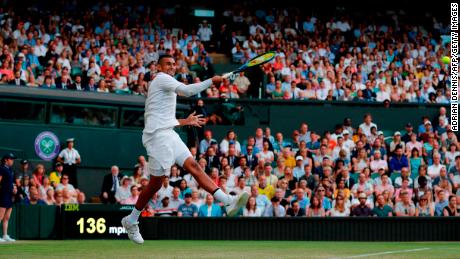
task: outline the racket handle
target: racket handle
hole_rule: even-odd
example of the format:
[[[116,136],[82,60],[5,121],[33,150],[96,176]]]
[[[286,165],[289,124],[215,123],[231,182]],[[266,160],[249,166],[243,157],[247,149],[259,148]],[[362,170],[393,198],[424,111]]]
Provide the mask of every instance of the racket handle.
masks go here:
[[[230,73],[224,73],[226,74],[222,75],[222,78],[227,79],[234,73],[232,72],[228,72]]]

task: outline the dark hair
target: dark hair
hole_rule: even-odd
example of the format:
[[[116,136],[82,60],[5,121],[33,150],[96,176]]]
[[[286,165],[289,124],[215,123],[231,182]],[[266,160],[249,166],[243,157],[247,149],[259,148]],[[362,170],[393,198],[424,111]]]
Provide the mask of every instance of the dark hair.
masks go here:
[[[158,63],[160,63],[162,59],[167,58],[175,58],[171,55],[169,54],[163,54],[159,56]]]

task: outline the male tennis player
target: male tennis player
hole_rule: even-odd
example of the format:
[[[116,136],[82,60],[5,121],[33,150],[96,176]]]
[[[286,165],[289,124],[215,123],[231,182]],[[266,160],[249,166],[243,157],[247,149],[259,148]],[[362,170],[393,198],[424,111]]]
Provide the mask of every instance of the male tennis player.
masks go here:
[[[142,140],[148,155],[148,169],[151,176],[148,186],[141,193],[131,214],[122,219],[122,225],[126,230],[130,239],[137,244],[142,244],[144,241],[139,231],[138,224],[138,219],[141,212],[156,192],[161,188],[165,175],[169,172],[172,165],[176,163],[189,172],[196,179],[200,186],[213,195],[215,199],[223,203],[226,207],[227,215],[232,216],[236,215],[241,207],[245,205],[249,197],[249,193],[243,192],[237,196],[228,195],[218,188],[216,184],[206,175],[204,171],[194,159],[186,146],[181,140],[178,134],[172,129],[176,126],[184,126],[188,125],[198,127],[205,124],[205,119],[193,113],[185,119],[176,119],[176,95],[192,96],[210,87],[213,83],[217,84],[222,81],[222,76],[216,76],[200,83],[185,85],[174,78],[176,67],[174,58],[170,55],[163,55],[159,58],[157,68],[159,72],[155,78],[150,84],[145,106],[145,126],[143,133]]]

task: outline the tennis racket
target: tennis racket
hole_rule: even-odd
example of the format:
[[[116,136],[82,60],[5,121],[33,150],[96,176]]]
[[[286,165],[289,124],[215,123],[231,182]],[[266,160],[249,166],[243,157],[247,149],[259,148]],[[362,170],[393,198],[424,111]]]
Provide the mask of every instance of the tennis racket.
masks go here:
[[[230,72],[223,75],[221,76],[226,79],[230,77],[232,75],[236,73],[238,73],[252,67],[261,65],[273,60],[276,54],[275,52],[268,52],[263,54],[262,54],[255,57],[246,62],[246,63],[237,69],[231,72]]]

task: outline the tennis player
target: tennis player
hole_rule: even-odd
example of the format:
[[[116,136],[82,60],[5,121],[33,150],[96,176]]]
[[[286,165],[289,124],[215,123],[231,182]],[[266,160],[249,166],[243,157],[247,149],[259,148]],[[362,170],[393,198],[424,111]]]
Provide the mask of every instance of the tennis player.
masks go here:
[[[170,55],[163,55],[159,57],[157,68],[159,72],[149,86],[145,107],[145,127],[143,131],[142,141],[149,157],[148,162],[148,169],[151,176],[148,186],[141,193],[131,214],[122,219],[122,225],[126,230],[130,239],[137,244],[142,244],[144,241],[139,231],[138,224],[138,219],[141,212],[156,192],[161,188],[165,175],[169,174],[171,166],[176,163],[189,172],[196,179],[200,186],[213,195],[215,199],[223,203],[226,207],[227,216],[234,216],[246,203],[249,197],[248,192],[243,192],[236,196],[232,196],[225,193],[206,175],[203,169],[193,158],[189,150],[174,130],[175,126],[191,126],[200,127],[205,124],[205,119],[199,115],[191,114],[185,119],[176,119],[176,98],[178,94],[187,97],[192,96],[210,87],[213,83],[218,85],[222,80],[222,76],[216,76],[200,83],[185,85],[174,78],[176,67],[175,59]]]

